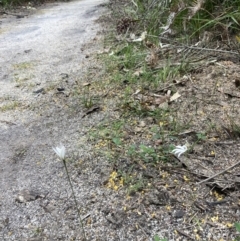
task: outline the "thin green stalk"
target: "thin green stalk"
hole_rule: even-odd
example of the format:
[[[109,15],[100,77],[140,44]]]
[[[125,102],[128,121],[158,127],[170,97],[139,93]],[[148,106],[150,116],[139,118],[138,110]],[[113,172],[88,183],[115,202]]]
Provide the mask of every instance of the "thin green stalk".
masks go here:
[[[68,180],[72,190],[72,195],[73,193],[74,200],[78,215],[79,219],[83,234],[84,238],[85,241],[87,240],[84,228],[82,219],[81,218],[80,212],[78,206],[77,200],[75,195],[73,187],[70,176],[68,170],[65,159],[63,159],[63,163],[65,168]]]

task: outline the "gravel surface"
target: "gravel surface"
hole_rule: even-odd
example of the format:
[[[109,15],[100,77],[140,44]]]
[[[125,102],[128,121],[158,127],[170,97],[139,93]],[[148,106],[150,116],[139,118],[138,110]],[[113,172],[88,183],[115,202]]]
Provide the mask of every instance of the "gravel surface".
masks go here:
[[[95,20],[106,11],[101,1],[93,0],[67,2],[47,4],[36,9],[29,10],[23,19],[9,14],[1,16],[0,35],[0,99],[0,125],[1,133],[0,138],[1,152],[0,161],[1,165],[0,174],[1,185],[0,204],[0,240],[80,240],[83,236],[79,226],[77,214],[62,162],[58,160],[52,148],[60,143],[64,144],[67,150],[68,164],[79,204],[82,208],[81,213],[85,221],[91,218],[96,218],[95,222],[101,222],[101,218],[95,215],[96,209],[92,208],[94,203],[97,199],[95,194],[103,195],[95,188],[100,185],[97,173],[101,174],[101,164],[93,177],[88,165],[93,165],[101,160],[91,154],[91,145],[84,138],[89,128],[100,121],[104,116],[102,112],[96,113],[90,118],[81,119],[85,110],[79,97],[73,94],[73,89],[84,79],[88,68],[91,64],[91,53],[100,49],[101,27]]]

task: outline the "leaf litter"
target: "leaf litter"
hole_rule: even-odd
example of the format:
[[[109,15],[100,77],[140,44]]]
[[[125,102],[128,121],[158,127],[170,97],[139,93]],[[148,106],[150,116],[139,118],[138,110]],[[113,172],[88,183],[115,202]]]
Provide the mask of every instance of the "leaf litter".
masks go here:
[[[149,88],[134,86],[131,94],[124,98],[124,91],[132,86],[129,81],[124,80],[124,85],[116,85],[108,96],[106,100],[118,106],[112,109],[111,121],[104,124],[104,128],[115,131],[113,123],[121,120],[124,122],[116,133],[110,133],[105,140],[109,143],[100,151],[107,154],[112,166],[112,171],[117,173],[123,180],[123,186],[117,189],[119,197],[115,208],[122,205],[125,212],[125,231],[129,230],[127,238],[134,237],[138,240],[151,240],[155,234],[168,240],[233,240],[238,237],[234,224],[239,222],[239,167],[238,158],[240,150],[239,133],[240,129],[239,116],[239,90],[238,86],[239,72],[239,64],[223,51],[218,57],[214,57],[208,53],[199,58],[198,51],[191,55],[191,67],[187,75],[178,75],[158,85],[157,88]],[[157,70],[164,67],[164,55],[159,58],[150,54],[146,61],[149,67]],[[189,148],[186,153],[178,156],[170,154],[174,147],[182,144],[189,142]],[[174,46],[168,45],[163,48],[168,48],[173,57],[172,64],[178,67],[177,58],[181,51],[176,52]],[[133,77],[141,79],[144,74],[144,69],[141,65],[132,72]],[[127,220],[131,220],[131,225],[127,227]],[[109,182],[113,178],[110,173]],[[162,103],[168,103],[162,108]],[[142,42],[148,43],[144,38]],[[125,39],[118,36],[117,39]],[[130,69],[124,73],[130,73]]]

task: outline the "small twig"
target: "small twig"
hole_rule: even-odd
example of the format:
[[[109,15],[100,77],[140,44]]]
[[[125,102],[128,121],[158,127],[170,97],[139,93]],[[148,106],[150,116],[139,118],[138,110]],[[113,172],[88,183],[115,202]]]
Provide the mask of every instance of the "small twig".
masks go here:
[[[195,213],[188,221],[189,225],[192,221],[194,217],[195,219],[195,217],[198,213],[199,212],[195,212]],[[204,209],[204,211],[205,211],[205,210]]]
[[[81,218],[81,220],[85,220],[87,218],[91,215],[89,212],[88,214]]]
[[[206,221],[206,225],[207,224],[213,227],[217,227],[217,224],[210,221]]]
[[[139,223],[136,225],[138,225],[145,236],[145,237],[149,237],[148,236],[141,225]]]
[[[182,48],[192,49],[195,50],[208,51],[219,52],[232,54],[237,55],[239,55],[239,52],[228,51],[226,50],[217,49],[207,48],[194,46],[190,46],[184,45],[185,44],[179,46],[177,41],[172,41],[171,47]],[[162,37],[159,38],[162,39],[170,41],[169,40],[169,39]]]
[[[88,115],[100,109],[100,106],[94,106],[92,107],[85,112],[82,117],[83,118]]]
[[[185,48],[199,50],[209,51],[218,52],[233,54],[238,55],[240,54],[238,52],[234,52],[225,50],[217,49],[205,48],[190,46],[176,46],[179,48]]]
[[[223,204],[229,201],[229,199],[227,198],[224,199],[219,201],[210,202],[206,201],[207,205],[211,207],[215,205],[218,205]]]
[[[236,144],[236,141],[222,141],[218,142],[215,142],[215,145],[231,145]]]
[[[184,232],[178,229],[176,229],[178,233],[179,233],[184,236],[192,240],[196,240]]]
[[[210,180],[216,177],[217,176],[222,174],[226,172],[240,164],[240,161],[237,162],[237,163],[222,171],[204,180],[197,183],[198,184],[202,184],[202,183]]]

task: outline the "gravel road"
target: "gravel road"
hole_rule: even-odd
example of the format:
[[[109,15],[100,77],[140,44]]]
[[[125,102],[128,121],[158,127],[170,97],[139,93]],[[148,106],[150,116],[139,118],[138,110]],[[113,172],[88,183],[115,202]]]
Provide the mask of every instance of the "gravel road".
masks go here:
[[[70,170],[78,200],[82,207],[81,213],[86,222],[88,217],[94,218],[93,209],[88,202],[94,203],[91,192],[96,190],[94,178],[89,179],[88,166],[93,163],[91,152],[91,145],[84,140],[84,135],[88,129],[103,118],[103,113],[94,113],[94,118],[81,119],[84,110],[72,94],[74,86],[81,81],[91,59],[85,57],[100,47],[99,42],[101,26],[95,21],[106,11],[102,0],[81,0],[83,1],[62,2],[47,4],[36,9],[29,9],[19,13],[24,18],[18,18],[13,15],[2,15],[0,27],[0,140],[1,151],[0,160],[1,165],[0,172],[1,191],[0,196],[0,240],[13,240],[18,241],[25,240],[82,240],[82,233],[79,227],[76,211],[62,163],[57,158],[52,149],[61,142],[66,146]],[[93,232],[87,236],[94,240],[95,235]],[[97,173],[93,176],[97,179]]]

